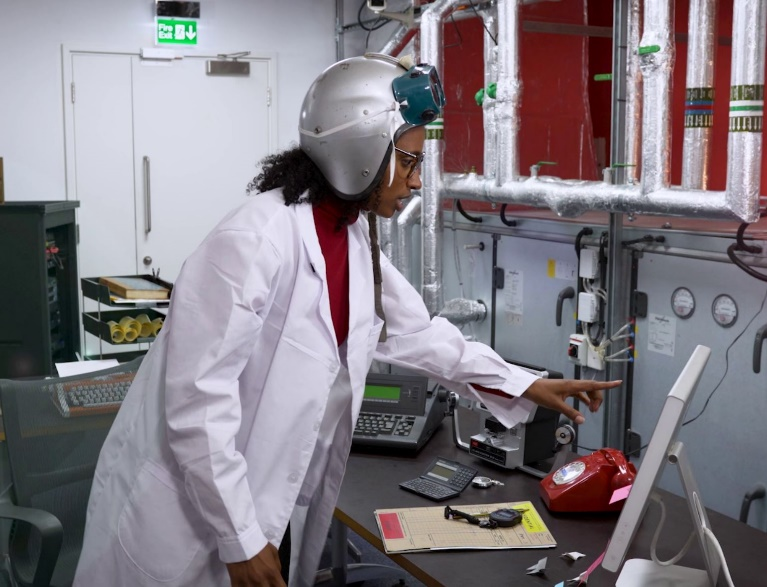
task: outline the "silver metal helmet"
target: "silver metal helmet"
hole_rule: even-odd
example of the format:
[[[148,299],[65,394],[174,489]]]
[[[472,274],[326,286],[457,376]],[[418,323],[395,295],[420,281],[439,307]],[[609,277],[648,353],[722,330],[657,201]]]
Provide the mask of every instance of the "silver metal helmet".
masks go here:
[[[406,130],[415,126],[405,122],[392,90],[392,82],[408,71],[408,67],[389,55],[367,54],[365,56],[346,59],[331,65],[312,84],[304,99],[299,122],[300,147],[319,168],[338,196],[344,200],[357,201],[365,199],[380,182],[390,157],[394,142]]]

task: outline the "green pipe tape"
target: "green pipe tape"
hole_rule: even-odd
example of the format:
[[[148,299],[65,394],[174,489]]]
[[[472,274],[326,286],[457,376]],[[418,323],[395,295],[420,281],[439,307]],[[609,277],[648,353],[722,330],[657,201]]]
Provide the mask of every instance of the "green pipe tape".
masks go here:
[[[492,99],[496,99],[497,87],[497,83],[492,83],[487,87],[487,91],[483,88],[476,92],[474,98],[478,106],[482,106],[486,95]]]
[[[638,50],[638,54],[641,55],[659,52],[661,49],[659,45],[651,45],[647,46],[643,46],[645,47],[640,46]]]
[[[606,73],[602,74],[598,74],[594,75],[594,81],[611,81],[612,79],[612,74],[610,73]]]

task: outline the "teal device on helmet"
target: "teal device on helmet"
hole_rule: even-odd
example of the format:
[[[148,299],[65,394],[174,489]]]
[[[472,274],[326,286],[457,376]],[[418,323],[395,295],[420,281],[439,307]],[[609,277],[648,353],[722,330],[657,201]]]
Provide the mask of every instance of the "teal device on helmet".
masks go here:
[[[392,88],[395,98],[400,104],[401,114],[407,123],[413,125],[420,125],[427,124],[438,118],[445,104],[445,96],[436,69],[432,65],[420,64],[410,68],[405,75],[400,76],[392,81]]]
[[[435,68],[427,63],[407,68],[397,59],[387,55],[367,54],[363,56],[345,59],[330,66],[314,81],[304,99],[299,122],[300,147],[320,169],[338,197],[350,201],[358,201],[366,199],[380,183],[387,164],[392,156],[394,143],[408,129],[427,124],[440,116],[445,103],[444,93]]]

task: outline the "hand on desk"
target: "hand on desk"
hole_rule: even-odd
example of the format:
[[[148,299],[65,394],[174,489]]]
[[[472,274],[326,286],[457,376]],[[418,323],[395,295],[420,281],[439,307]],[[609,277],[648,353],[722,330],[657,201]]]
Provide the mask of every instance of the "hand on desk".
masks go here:
[[[249,560],[245,561],[227,564],[232,587],[287,587],[281,576],[281,565],[277,548],[268,543],[265,548]]]
[[[541,378],[536,381],[521,395],[537,404],[560,412],[577,424],[581,424],[585,421],[584,416],[565,401],[568,397],[574,397],[586,404],[591,412],[596,412],[602,404],[603,398],[603,390],[617,387],[622,383],[622,379],[608,382],[598,381],[563,379],[547,379]]]

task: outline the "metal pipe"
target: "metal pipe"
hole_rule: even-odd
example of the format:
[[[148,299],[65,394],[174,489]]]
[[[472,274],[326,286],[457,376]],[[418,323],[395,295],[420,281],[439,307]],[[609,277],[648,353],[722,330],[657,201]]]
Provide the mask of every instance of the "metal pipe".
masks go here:
[[[611,147],[610,159],[613,163],[626,161],[626,129],[625,102],[627,91],[626,85],[628,70],[627,40],[630,8],[628,0],[616,0],[614,4],[613,25],[613,39]],[[623,215],[612,211],[609,221],[607,249],[608,253],[607,262],[608,270],[602,274],[601,288],[607,288],[607,299],[604,308],[605,332],[616,332],[627,315],[626,260],[627,253],[621,246],[623,235]],[[626,385],[619,390],[606,395],[603,416],[604,420],[602,445],[623,449],[626,430],[630,424],[625,418],[630,412],[630,399]],[[624,364],[607,362],[605,369],[605,380],[625,379]],[[623,183],[625,167],[615,167],[612,180]]]
[[[460,298],[447,301],[444,306],[439,312],[439,316],[443,317],[452,323],[458,326],[464,325],[471,322],[481,322],[487,317],[487,308],[484,303],[478,300],[471,300]]]
[[[642,193],[647,194],[668,188],[670,181],[670,166],[671,150],[670,127],[671,77],[674,59],[675,46],[672,32],[673,16],[673,0],[645,1],[644,8],[644,29],[639,49],[640,68],[643,76],[642,157],[642,173],[641,177]]]
[[[707,189],[712,144],[715,62],[717,42],[717,0],[690,0],[689,9],[687,69],[685,104],[682,174],[682,187],[690,189]]]
[[[488,95],[488,89],[492,83],[497,83],[498,76],[497,46],[496,41],[498,37],[497,10],[493,8],[480,12],[485,26],[484,41],[484,78],[485,98],[482,104],[483,112],[484,145],[483,160],[483,175],[488,178],[495,178],[497,174],[498,142],[498,127],[496,113],[496,100]]]
[[[380,250],[390,261],[395,262],[393,255],[395,255],[393,244],[393,232],[394,222],[392,218],[377,217],[379,244]]]
[[[763,0],[735,0],[733,7],[733,31],[727,178],[727,202],[737,216],[748,222],[755,222],[759,217],[759,200],[764,100],[765,32],[767,25],[767,6]]]
[[[420,221],[421,217],[421,207],[422,199],[420,195],[416,195],[411,198],[405,207],[400,213],[397,218],[397,244],[395,258],[395,266],[400,272],[409,282],[414,283],[411,265],[411,261],[412,249],[408,246],[412,241],[412,226]]]
[[[442,306],[443,294],[441,281],[442,269],[442,240],[443,218],[440,199],[442,190],[444,132],[442,118],[427,126],[426,140],[424,147],[425,159],[421,177],[423,182],[422,193],[422,296],[430,315],[435,315]],[[455,0],[436,0],[424,8],[421,17],[421,26],[420,33],[422,61],[435,66],[440,75],[444,80],[443,51],[443,19],[461,1]]]
[[[379,52],[389,55],[397,56],[416,34],[417,30],[409,27],[401,22],[390,38],[386,42]]]
[[[443,197],[458,198],[464,201],[477,201],[525,204],[541,208],[549,208],[562,217],[576,217],[589,210],[668,216],[684,216],[708,219],[737,219],[727,202],[725,192],[684,190],[676,187],[659,190],[649,195],[642,193],[640,186],[624,185],[613,185],[598,181],[564,180],[547,177],[528,178],[498,186],[495,182],[473,174],[443,174],[444,190]]]
[[[498,4],[498,77],[495,109],[498,127],[497,134],[498,153],[497,184],[501,185],[512,181],[518,177],[519,171],[518,133],[519,129],[518,112],[521,84],[519,78],[519,25],[518,0],[501,0]]]
[[[630,0],[627,17],[627,44],[628,50],[626,56],[627,65],[625,105],[625,157],[623,161],[616,161],[612,163],[626,163],[625,174],[626,181],[631,184],[638,183],[639,173],[641,162],[641,139],[642,95],[643,84],[639,64],[638,48],[640,43],[642,21],[641,0]]]

